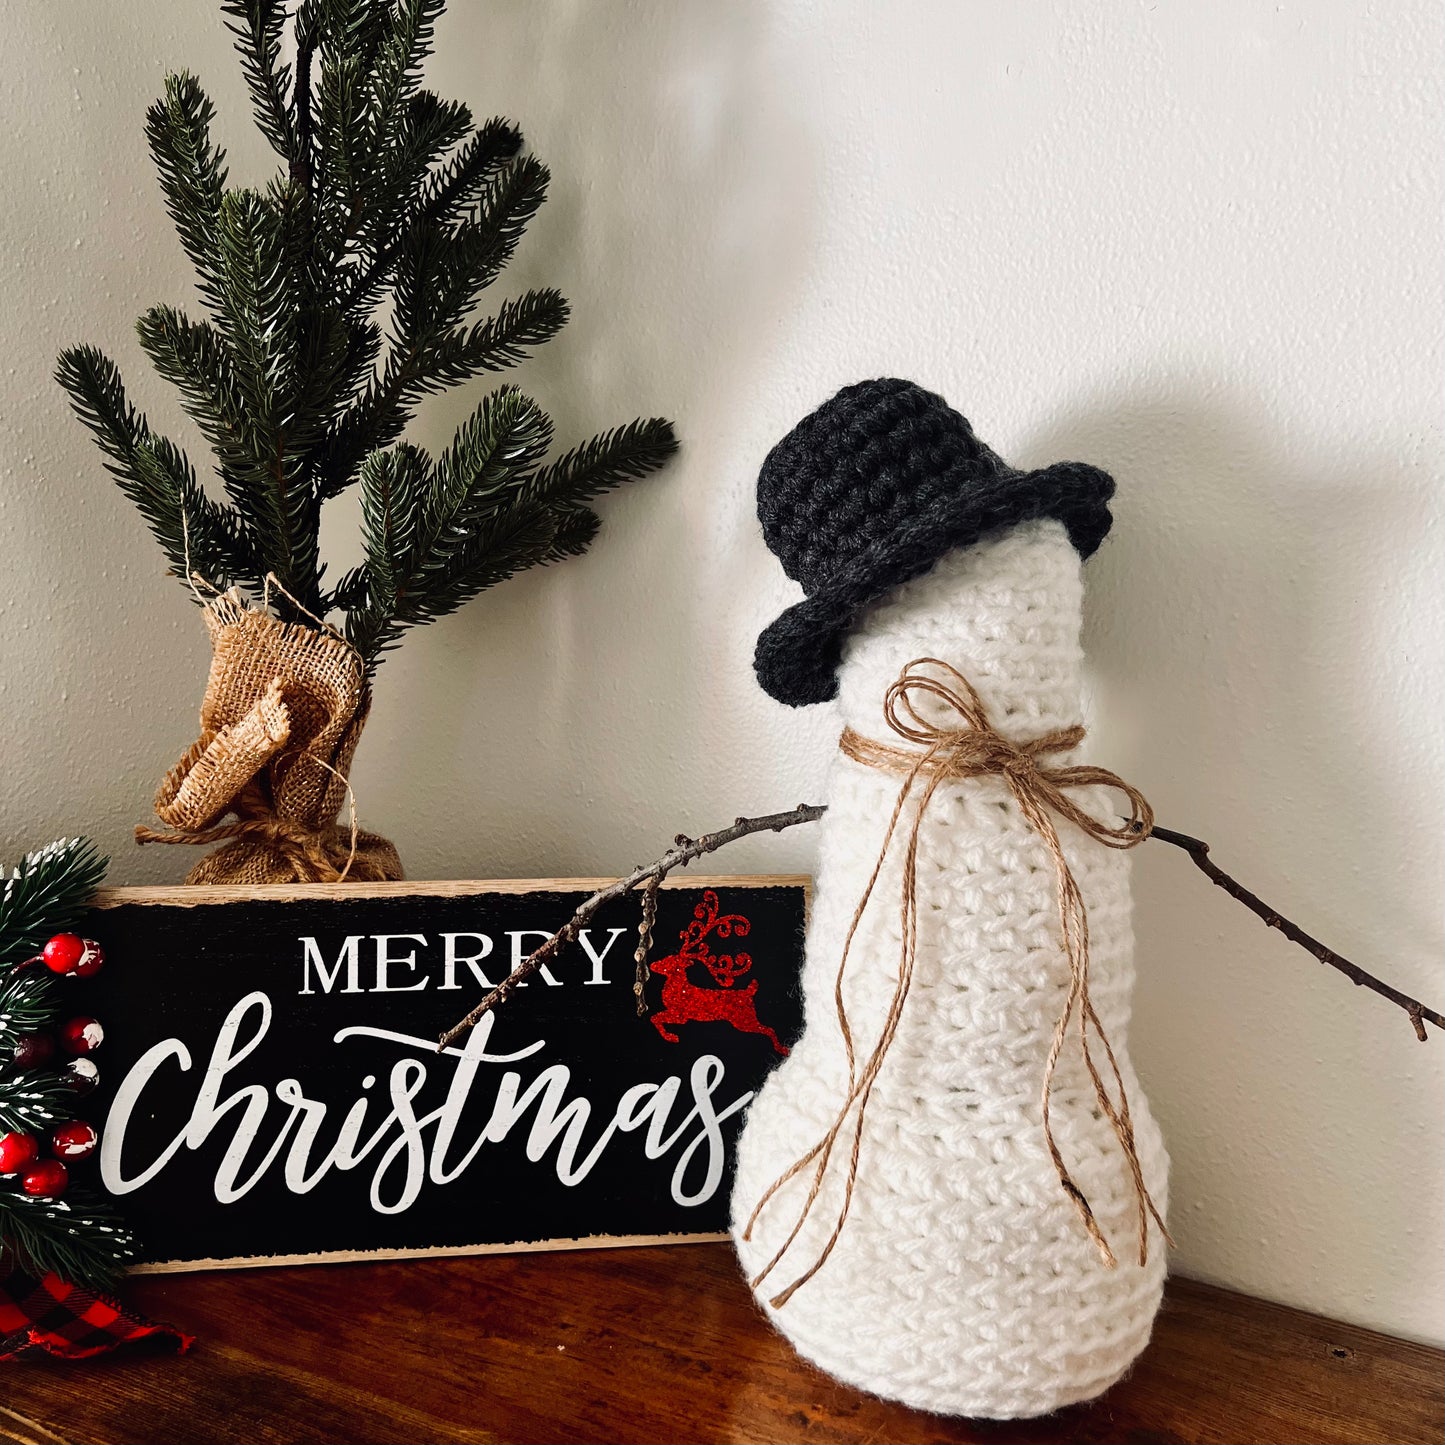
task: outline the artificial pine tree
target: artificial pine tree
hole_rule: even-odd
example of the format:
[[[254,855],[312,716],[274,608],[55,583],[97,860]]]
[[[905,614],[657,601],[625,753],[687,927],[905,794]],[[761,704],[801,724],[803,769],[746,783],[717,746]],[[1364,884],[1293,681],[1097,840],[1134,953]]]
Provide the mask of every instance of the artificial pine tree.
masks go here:
[[[66,931],[79,921],[107,865],[87,840],[70,838],[27,855],[4,882],[0,895],[0,1061],[0,1115],[0,1273],[56,1274],[69,1283],[96,1289],[111,1289],[132,1253],[130,1237],[106,1201],[96,1193],[74,1185],[68,1169],[94,1153],[96,1130],[74,1117],[77,1100],[93,1083],[97,1072],[85,1055],[101,1038],[95,1020],[79,1016],[60,1023],[75,1007],[65,999],[74,981],[100,967],[100,949]]]
[[[498,276],[547,193],[548,169],[522,151],[519,130],[500,118],[476,126],[466,105],[441,99],[419,83],[443,0],[224,0],[259,127],[284,164],[264,189],[228,188],[225,155],[210,138],[213,107],[192,74],[173,74],[147,116],[147,138],[182,246],[195,268],[204,318],[158,304],[138,320],[140,343],[211,444],[226,502],[208,495],[187,455],[130,404],[115,364],[90,345],[62,352],[56,374],[106,457],[105,465],[142,514],[178,575],[274,607],[282,622],[313,631],[333,612],[362,665],[355,718],[364,720],[372,671],[407,628],[441,617],[514,572],[583,552],[599,528],[590,504],[600,493],[661,466],[677,445],[666,420],[633,421],[547,461],[553,433],[546,413],[513,386],[489,393],[438,458],[400,439],[421,397],[511,366],[562,328],[569,307],[555,289],[530,290],[481,321],[470,318],[479,296]],[[324,503],[359,485],[366,559],[331,582],[318,553],[318,527]],[[274,816],[275,758],[240,809],[201,803],[165,821],[193,835],[228,810],[257,825]],[[260,706],[261,694],[203,714],[201,750]],[[295,826],[325,830],[342,800],[334,788]],[[345,784],[352,734],[315,757]],[[328,876],[294,852],[284,876]],[[393,876],[389,859],[367,876]],[[219,623],[207,617],[220,656]],[[335,857],[334,837],[316,845]]]

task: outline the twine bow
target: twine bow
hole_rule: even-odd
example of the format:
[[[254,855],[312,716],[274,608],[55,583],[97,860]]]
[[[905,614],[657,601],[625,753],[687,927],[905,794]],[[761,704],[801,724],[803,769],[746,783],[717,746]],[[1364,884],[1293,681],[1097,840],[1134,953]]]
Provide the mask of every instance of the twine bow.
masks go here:
[[[784,1184],[812,1165],[810,1190],[794,1225],[777,1251],[751,1282],[754,1289],[767,1279],[798,1237],[820,1193],[832,1157],[853,1115],[846,1180],[837,1220],[813,1264],[770,1301],[778,1309],[824,1265],[840,1237],[850,1209],[856,1181],[864,1120],[872,1090],[895,1036],[912,982],[917,946],[917,857],[922,823],[934,793],[945,782],[992,775],[1002,777],[1027,821],[1042,839],[1054,862],[1063,943],[1071,974],[1068,995],[1048,1053],[1041,1088],[1041,1113],[1045,1141],[1060,1183],[1108,1268],[1117,1262],[1088,1201],[1071,1176],[1053,1134],[1050,1111],[1054,1073],[1072,1021],[1077,1014],[1079,1043],[1101,1110],[1115,1132],[1132,1176],[1138,1222],[1138,1254],[1141,1267],[1148,1258],[1148,1220],[1152,1216],[1166,1242],[1173,1243],[1143,1178],[1122,1073],[1089,993],[1090,958],[1087,912],[1051,815],[1056,813],[1110,849],[1130,849],[1148,837],[1153,825],[1152,809],[1139,791],[1107,769],[1088,765],[1048,767],[1045,756],[1074,749],[1086,735],[1079,724],[1014,743],[996,730],[977,691],[953,666],[933,657],[909,662],[887,690],[882,711],[889,727],[909,748],[876,741],[845,727],[838,746],[854,762],[904,776],[875,864],[847,932],[835,980],[834,999],[848,1062],[849,1087],[835,1120],[820,1140],[776,1179],[757,1203],[742,1233],[747,1240],[764,1208]],[[900,904],[901,944],[897,982],[877,1043],[860,1071],[842,991],[850,950],[909,799],[921,778],[923,783],[906,843]],[[1075,803],[1069,791],[1098,785],[1116,789],[1129,803],[1129,817],[1118,825],[1100,822]],[[1090,1049],[1091,1028],[1103,1049],[1119,1095],[1115,1106]],[[919,701],[934,698],[953,718],[938,724],[921,715]]]

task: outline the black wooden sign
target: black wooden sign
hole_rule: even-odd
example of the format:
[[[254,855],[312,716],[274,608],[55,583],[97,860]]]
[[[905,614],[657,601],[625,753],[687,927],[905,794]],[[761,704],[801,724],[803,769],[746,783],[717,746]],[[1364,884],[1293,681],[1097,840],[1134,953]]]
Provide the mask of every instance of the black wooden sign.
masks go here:
[[[594,880],[490,883],[108,890],[99,895],[86,929],[104,945],[107,967],[87,985],[87,1002],[106,1029],[91,1120],[102,1130],[97,1173],[138,1238],[143,1267],[185,1268],[717,1237],[727,1226],[733,1147],[750,1097],[801,1030],[800,966],[807,880],[796,878],[687,879],[660,892],[647,993],[649,1017],[637,1017],[633,991],[639,900],[626,897],[600,910],[581,939],[445,1055],[435,1040],[602,885]]]

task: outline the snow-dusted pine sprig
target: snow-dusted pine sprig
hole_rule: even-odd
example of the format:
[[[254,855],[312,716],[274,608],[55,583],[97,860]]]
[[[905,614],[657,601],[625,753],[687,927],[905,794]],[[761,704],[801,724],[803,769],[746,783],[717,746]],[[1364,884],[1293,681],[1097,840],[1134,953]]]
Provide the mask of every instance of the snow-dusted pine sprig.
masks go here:
[[[47,970],[32,968],[10,975],[0,986],[0,1060],[11,1057],[21,1039],[55,1023],[59,1013],[56,979]]]
[[[50,937],[76,924],[104,875],[108,862],[87,838],[61,839],[26,855],[5,879],[0,895],[0,966],[12,965],[37,952]]]
[[[132,1238],[110,1206],[92,1196],[73,1195],[69,1198],[34,1197],[16,1190],[0,1188],[0,1257],[7,1255],[28,1272],[39,1276],[52,1271],[67,1282],[79,1283],[99,1292],[113,1290],[134,1254]]]
[[[70,837],[27,854],[0,884],[0,1058],[10,1058],[19,1040],[53,1025],[59,1009],[59,993],[69,986],[39,965],[18,971],[13,967],[38,952],[48,939],[79,924],[109,861],[87,839]],[[109,1202],[82,1189],[37,1195],[26,1192],[18,1172],[0,1176],[0,1274],[12,1263],[41,1276],[52,1271],[65,1280],[103,1291],[113,1288],[133,1254],[133,1240]],[[58,1125],[74,1117],[75,1082],[58,1064],[24,1069],[13,1063],[0,1064],[0,1132],[45,1140]]]

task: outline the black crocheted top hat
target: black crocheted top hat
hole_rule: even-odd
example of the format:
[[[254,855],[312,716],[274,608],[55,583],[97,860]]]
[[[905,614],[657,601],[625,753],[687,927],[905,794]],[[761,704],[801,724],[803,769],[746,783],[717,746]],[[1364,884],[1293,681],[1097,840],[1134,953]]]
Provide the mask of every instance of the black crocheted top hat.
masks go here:
[[[756,643],[755,668],[762,687],[780,702],[797,707],[834,698],[844,638],[870,605],[891,589],[928,571],[943,556],[1010,525],[1046,517],[1061,520],[1082,558],[1092,555],[1109,531],[1112,477],[1084,463],[1062,462],[1035,471],[1016,471],[976,438],[967,420],[937,395],[901,379],[876,379],[846,387],[799,423],[769,452],[758,479],[758,512],[767,544],[808,595],[765,629]]]

